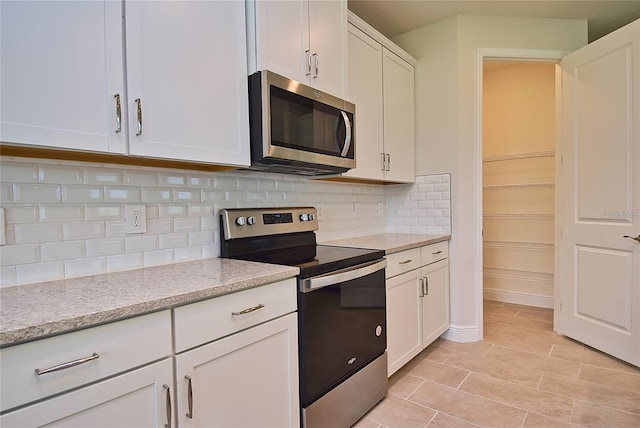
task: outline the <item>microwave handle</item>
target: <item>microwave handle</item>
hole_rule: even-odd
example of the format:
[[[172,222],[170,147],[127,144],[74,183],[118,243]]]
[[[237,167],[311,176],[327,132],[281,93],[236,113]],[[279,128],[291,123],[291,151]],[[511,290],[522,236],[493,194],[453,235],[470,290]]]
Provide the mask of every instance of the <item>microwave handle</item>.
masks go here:
[[[341,111],[345,126],[345,132],[346,132],[344,144],[341,154],[342,157],[346,157],[348,153],[351,145],[352,134],[351,136],[351,126],[350,121],[347,114],[343,111]]]

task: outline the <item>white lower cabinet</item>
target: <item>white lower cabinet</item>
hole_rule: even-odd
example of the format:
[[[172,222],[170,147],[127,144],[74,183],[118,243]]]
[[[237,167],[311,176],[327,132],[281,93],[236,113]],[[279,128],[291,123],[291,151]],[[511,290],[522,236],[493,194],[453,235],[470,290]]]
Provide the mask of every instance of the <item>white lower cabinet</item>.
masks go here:
[[[387,301],[387,333],[388,375],[390,376],[412,359],[448,329],[450,325],[449,306],[448,242],[443,242],[388,255],[386,287]]]

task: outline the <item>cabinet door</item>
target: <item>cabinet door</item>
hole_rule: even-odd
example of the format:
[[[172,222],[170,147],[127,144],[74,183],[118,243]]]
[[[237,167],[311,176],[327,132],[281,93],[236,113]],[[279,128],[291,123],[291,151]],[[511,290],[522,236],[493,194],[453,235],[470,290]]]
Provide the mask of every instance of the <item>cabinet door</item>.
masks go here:
[[[347,2],[343,0],[334,1],[318,0],[309,0],[309,14],[310,50],[312,57],[311,85],[321,90],[338,97],[344,97],[346,77],[345,66],[347,59]]]
[[[348,39],[349,58],[348,63],[348,99],[356,104],[355,137],[357,167],[347,172],[344,176],[376,180],[383,180],[382,161],[381,157],[384,150],[382,145],[383,123],[382,100],[382,46],[377,42],[354,26],[350,24]]]
[[[274,0],[270,1],[256,0],[249,0],[247,4],[249,18],[247,24],[249,74],[261,70],[269,70],[289,78],[307,84],[310,72],[307,60],[309,47],[309,22],[308,17],[309,5],[307,0]]]
[[[414,67],[388,50],[384,48],[383,63],[384,139],[384,152],[388,154],[390,163],[385,174],[385,180],[400,182],[415,182],[415,139],[414,86]]]
[[[125,5],[127,18],[127,71],[130,137],[130,154],[151,157],[191,160],[218,164],[249,165],[248,94],[246,60],[244,1],[127,1]]]
[[[8,427],[40,427],[45,425],[49,427],[102,427],[106,428],[119,427],[138,427],[159,428],[164,427],[172,417],[169,393],[173,395],[173,382],[172,361],[168,359],[69,393],[63,394],[27,407],[0,416],[0,425]]]
[[[258,427],[294,427],[299,425],[298,355],[297,344],[297,315],[293,313],[183,353],[176,357],[179,427]],[[192,398],[192,405],[189,409],[190,394]]]
[[[425,291],[422,300],[422,347],[425,348],[434,341],[449,328],[450,324],[449,309],[449,287],[448,258],[427,266],[422,269]]]
[[[387,341],[388,363],[388,375],[390,376],[419,353],[422,349],[421,345],[420,314],[422,303],[418,293],[418,285],[421,274],[420,268],[391,278],[386,280],[387,315]]]
[[[116,93],[123,103],[122,3],[111,1],[56,2],[38,1],[1,1],[0,5],[1,27],[0,91],[2,95],[0,121],[0,138],[2,142],[89,151],[125,153],[125,130],[117,133]]]

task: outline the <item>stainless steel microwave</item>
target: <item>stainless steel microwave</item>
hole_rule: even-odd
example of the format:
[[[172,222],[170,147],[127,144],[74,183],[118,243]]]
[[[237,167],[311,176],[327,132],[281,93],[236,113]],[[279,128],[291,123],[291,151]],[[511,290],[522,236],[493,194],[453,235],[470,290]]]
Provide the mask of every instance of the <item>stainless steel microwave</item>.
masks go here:
[[[251,153],[251,168],[259,170],[312,176],[342,173],[356,166],[355,153],[355,105],[343,100],[269,71],[259,71],[249,76],[249,106]]]

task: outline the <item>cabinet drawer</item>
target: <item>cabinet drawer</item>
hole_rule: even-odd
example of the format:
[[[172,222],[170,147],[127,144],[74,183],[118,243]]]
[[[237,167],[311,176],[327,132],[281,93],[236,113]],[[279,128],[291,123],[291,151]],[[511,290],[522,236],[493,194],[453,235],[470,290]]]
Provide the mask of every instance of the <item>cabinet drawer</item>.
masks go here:
[[[421,248],[421,257],[422,265],[426,265],[434,262],[448,258],[448,242],[446,241],[433,244]]]
[[[396,253],[386,255],[387,260],[386,277],[389,278],[408,271],[412,270],[421,266],[421,257],[420,248],[416,248]]]
[[[2,411],[80,386],[158,360],[171,354],[171,323],[170,310],[150,314],[19,345],[0,349],[1,392],[2,396],[1,407]],[[80,360],[95,354],[99,357],[78,365],[54,372],[36,374],[35,369],[43,370],[65,363]]]
[[[174,309],[175,325],[175,352],[178,353],[194,347],[292,312],[297,310],[297,285],[295,278],[286,280],[238,292],[183,306]],[[261,308],[241,314],[239,313],[259,306],[263,304]]]

